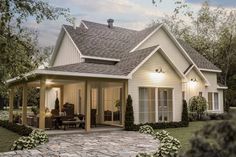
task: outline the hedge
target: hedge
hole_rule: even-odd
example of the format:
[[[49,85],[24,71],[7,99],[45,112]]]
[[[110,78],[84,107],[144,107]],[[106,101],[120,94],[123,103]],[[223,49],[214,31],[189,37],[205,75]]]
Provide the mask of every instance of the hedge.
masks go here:
[[[7,129],[12,131],[22,136],[28,136],[33,130],[33,129],[28,127],[24,125],[20,125],[13,123],[7,121],[9,120],[0,120],[0,126]]]
[[[186,122],[182,121],[178,122],[165,122],[151,123],[139,124],[135,124],[133,125],[133,129],[131,130],[135,131],[139,131],[140,127],[145,125],[149,125],[150,126],[154,129],[161,129],[172,128],[187,127],[188,127],[188,124]]]

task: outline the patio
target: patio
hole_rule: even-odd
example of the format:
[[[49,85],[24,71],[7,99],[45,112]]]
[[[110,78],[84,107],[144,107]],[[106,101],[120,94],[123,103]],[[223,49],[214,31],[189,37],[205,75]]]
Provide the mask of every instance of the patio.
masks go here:
[[[18,151],[14,151],[0,154],[0,157],[8,157],[17,156],[21,157],[30,156],[48,156],[52,157],[56,156],[67,157],[90,157],[94,156],[99,157],[109,157],[114,156],[118,157],[125,156],[134,157],[140,152],[152,152],[156,151],[159,143],[150,136],[151,135],[141,134],[137,132],[117,131],[110,132],[100,132],[84,134],[78,134],[50,136],[49,143],[40,146],[35,149],[30,150]]]

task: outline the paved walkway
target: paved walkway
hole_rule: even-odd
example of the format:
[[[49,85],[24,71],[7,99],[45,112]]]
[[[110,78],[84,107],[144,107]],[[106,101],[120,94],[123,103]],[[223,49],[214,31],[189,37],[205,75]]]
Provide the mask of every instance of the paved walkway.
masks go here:
[[[153,139],[150,135],[142,134],[137,132],[117,131],[111,132],[94,133],[84,134],[80,134],[62,135],[51,137],[49,143],[40,146],[33,150],[15,151],[0,154],[0,157],[40,157],[44,156],[51,157],[59,157],[57,156],[64,157],[134,157],[140,152],[153,152],[157,149],[158,143],[157,141]]]

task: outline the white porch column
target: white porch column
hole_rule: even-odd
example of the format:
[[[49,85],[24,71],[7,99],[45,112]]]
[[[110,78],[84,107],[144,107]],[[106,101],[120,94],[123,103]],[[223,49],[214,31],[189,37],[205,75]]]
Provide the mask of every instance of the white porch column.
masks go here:
[[[14,95],[15,93],[13,92],[15,92],[13,87],[12,87],[9,92],[9,122],[13,122],[13,109]]]
[[[23,85],[22,98],[22,124],[25,125],[27,124],[27,85],[25,84]]]
[[[128,81],[125,81],[123,84],[123,100],[124,98],[122,105],[123,105],[122,108],[122,124],[124,127],[125,119],[126,105],[127,100],[128,96]]]
[[[90,83],[86,80],[85,85],[85,131],[88,132],[91,130],[91,125],[90,127],[91,123],[90,125],[91,121],[91,112],[90,97],[90,93],[91,87]]]
[[[39,128],[41,129],[45,129],[45,101],[46,85],[46,80],[45,78],[41,78],[40,83],[40,101],[39,114],[40,118],[39,116]]]

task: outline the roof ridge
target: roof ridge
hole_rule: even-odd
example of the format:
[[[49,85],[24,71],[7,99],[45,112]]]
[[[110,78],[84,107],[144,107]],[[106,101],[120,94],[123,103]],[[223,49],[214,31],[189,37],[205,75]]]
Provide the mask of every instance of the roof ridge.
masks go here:
[[[104,23],[100,23],[86,20],[80,20],[84,22],[85,22],[85,26],[86,24],[86,22],[92,23],[100,25],[108,27],[106,26],[108,25]],[[137,32],[140,30],[136,30],[132,29],[119,26],[113,26],[114,28],[118,28],[127,30]]]

